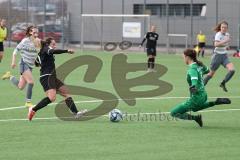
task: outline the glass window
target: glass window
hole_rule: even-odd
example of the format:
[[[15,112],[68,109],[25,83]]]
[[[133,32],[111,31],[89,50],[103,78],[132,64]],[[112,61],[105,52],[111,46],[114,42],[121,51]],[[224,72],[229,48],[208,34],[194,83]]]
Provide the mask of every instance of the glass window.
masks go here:
[[[168,12],[169,16],[191,16],[191,5],[189,4],[169,4],[169,10]],[[151,15],[164,16],[166,16],[166,8],[167,8],[166,4],[146,4],[146,10],[148,10]],[[207,4],[193,4],[192,13],[193,16],[200,16],[201,14],[202,7],[206,5]],[[133,9],[133,13],[136,14],[144,14],[144,5],[142,4],[134,4]]]

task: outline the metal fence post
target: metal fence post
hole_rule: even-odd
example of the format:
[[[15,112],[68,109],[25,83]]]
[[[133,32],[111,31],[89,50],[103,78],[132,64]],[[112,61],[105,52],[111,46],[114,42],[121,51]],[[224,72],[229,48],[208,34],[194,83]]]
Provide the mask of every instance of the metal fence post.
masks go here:
[[[193,41],[192,43],[193,39],[193,0],[191,0],[190,9],[191,23],[190,21],[191,25],[190,33],[191,31],[190,36],[191,34],[190,39],[190,47],[193,47]]]
[[[64,22],[65,24],[64,18],[65,14],[64,16],[64,0],[62,0],[61,6],[62,18],[62,35],[61,39],[62,45],[62,49],[64,49],[64,44],[65,42],[64,43],[65,38],[64,29],[65,25]]]
[[[11,15],[11,0],[8,0],[8,15],[7,20],[8,18],[8,22],[9,26],[8,24],[9,27],[7,31],[8,31],[8,47],[11,47],[11,36],[12,32],[11,31],[12,23],[10,19]]]

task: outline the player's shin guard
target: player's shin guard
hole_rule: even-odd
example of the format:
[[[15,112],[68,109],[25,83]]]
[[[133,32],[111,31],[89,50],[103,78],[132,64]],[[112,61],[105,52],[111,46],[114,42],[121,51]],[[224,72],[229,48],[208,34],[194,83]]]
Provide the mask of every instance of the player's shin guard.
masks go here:
[[[11,83],[17,87],[18,87],[19,81],[16,77],[12,76],[10,78]]]
[[[36,112],[37,111],[43,108],[52,102],[51,101],[48,97],[46,97],[40,101],[32,110]]]
[[[204,81],[204,86],[206,86],[208,82],[212,77],[213,76],[208,75],[204,78],[203,83]]]
[[[78,112],[77,108],[72,98],[73,97],[67,97],[69,98],[65,99],[65,102],[68,107],[71,111],[72,113],[77,114]]]
[[[32,97],[32,93],[33,85],[35,84],[29,83],[28,84],[26,92],[26,101],[29,102],[30,102]]]
[[[225,77],[223,81],[221,82],[223,83],[227,83],[233,76],[235,72],[235,70],[232,70],[228,72]]]
[[[154,69],[155,65],[155,58],[152,58],[151,63],[152,61],[151,66],[151,68]]]
[[[147,68],[149,69],[151,66],[151,58],[148,58]]]

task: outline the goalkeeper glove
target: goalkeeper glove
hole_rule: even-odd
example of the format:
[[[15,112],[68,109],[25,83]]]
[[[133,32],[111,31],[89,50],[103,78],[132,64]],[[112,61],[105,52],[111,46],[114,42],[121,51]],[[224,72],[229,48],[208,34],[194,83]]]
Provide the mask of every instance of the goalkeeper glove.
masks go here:
[[[188,89],[191,91],[189,92],[193,94],[197,93],[198,89],[194,86],[192,86]]]

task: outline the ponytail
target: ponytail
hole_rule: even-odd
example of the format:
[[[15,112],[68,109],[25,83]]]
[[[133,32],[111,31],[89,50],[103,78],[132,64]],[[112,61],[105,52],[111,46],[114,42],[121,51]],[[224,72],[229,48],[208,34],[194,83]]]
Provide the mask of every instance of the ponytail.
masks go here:
[[[213,31],[218,32],[221,30],[221,26],[222,24],[226,24],[228,27],[228,23],[226,21],[222,21],[218,23],[213,29]]]
[[[196,62],[198,66],[204,66],[204,65],[201,61],[197,60],[193,61]]]
[[[41,40],[41,50],[45,47],[50,45],[52,40],[54,40],[54,39],[50,37],[50,38],[45,39],[47,40]],[[41,51],[40,52],[41,54]]]

